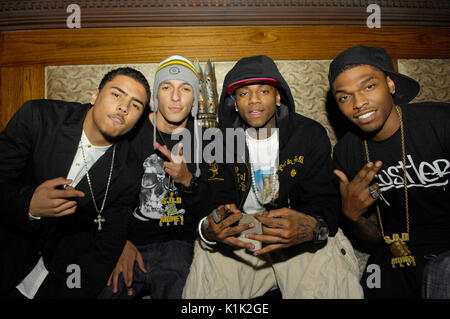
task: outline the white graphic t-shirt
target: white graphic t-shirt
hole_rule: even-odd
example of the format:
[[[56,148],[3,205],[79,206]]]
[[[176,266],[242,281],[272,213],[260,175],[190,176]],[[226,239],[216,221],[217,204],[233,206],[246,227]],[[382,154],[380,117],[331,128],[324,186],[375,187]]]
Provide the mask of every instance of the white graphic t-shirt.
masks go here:
[[[184,215],[185,209],[177,209],[177,204],[181,204],[182,200],[178,190],[175,186],[173,182],[165,172],[163,164],[164,160],[155,153],[152,153],[143,163],[144,169],[144,173],[141,180],[141,189],[139,197],[139,209],[136,209],[133,214],[138,220],[147,221],[153,219],[159,219],[161,225],[173,222],[173,224],[183,223],[183,218],[179,215]]]
[[[246,139],[249,152],[249,161],[253,169],[255,185],[257,190],[258,195],[256,195],[252,184],[252,187],[243,206],[243,211],[248,214],[262,213],[263,208],[258,199],[267,200],[272,200],[278,197],[279,183],[277,174],[279,146],[278,132],[275,128],[275,132],[268,138],[259,140],[252,137],[246,132]]]

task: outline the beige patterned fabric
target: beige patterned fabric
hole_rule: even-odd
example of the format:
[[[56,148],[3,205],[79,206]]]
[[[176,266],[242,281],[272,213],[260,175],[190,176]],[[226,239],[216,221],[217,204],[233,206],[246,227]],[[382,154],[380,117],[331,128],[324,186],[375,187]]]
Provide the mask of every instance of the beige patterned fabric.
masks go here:
[[[327,94],[329,88],[327,77],[330,60],[297,60],[295,61],[276,61],[280,71],[285,78],[291,89],[296,105],[296,111],[321,123],[326,129],[332,145],[337,141],[336,135],[328,119],[328,113],[326,108]],[[85,104],[105,73],[124,64],[116,65],[90,65],[68,66],[46,66],[46,98],[81,102]],[[398,59],[398,71],[415,79],[421,84],[421,91],[413,102],[428,101],[437,101],[450,102],[450,59]],[[215,67],[218,92],[220,97],[223,81],[226,74],[236,62],[216,62]],[[126,65],[141,71],[147,78],[152,89],[154,76],[158,63],[148,63],[146,64],[130,64]],[[205,64],[201,63],[203,69]]]
[[[414,102],[433,101],[450,102],[450,59],[398,59],[398,68],[399,72],[411,77],[420,83],[421,89],[417,97],[412,101]]]
[[[74,101],[82,103],[88,103],[91,95],[98,86],[101,80],[106,73],[111,70],[123,66],[129,66],[141,71],[148,80],[152,80],[156,71],[157,64],[131,64],[129,65],[87,65],[65,66],[50,66],[46,67],[45,72],[46,79],[45,94],[46,98],[59,100]]]
[[[327,95],[329,88],[327,76],[330,60],[294,60],[292,61],[275,61],[290,87],[296,104],[296,112],[320,122],[326,129],[332,145],[337,142],[337,137],[328,118],[329,114],[326,107]],[[147,78],[152,89],[154,76],[157,67],[157,63],[141,64],[94,65],[60,66],[46,66],[46,98],[80,102],[87,103],[91,94],[95,90],[104,74],[113,69],[122,66],[130,66],[142,72]],[[450,59],[398,59],[398,71],[415,79],[421,84],[421,90],[413,102],[430,101],[437,101],[450,102]],[[215,67],[218,93],[220,97],[224,77],[236,62],[216,62]],[[203,70],[206,63],[201,63]]]
[[[327,93],[329,89],[328,78],[328,72],[330,61],[326,60],[304,60],[300,61],[277,61],[277,66],[290,87],[292,94],[294,98],[297,112],[305,116],[317,121],[322,124],[325,128],[333,146],[336,142],[336,136],[332,127],[328,119],[328,114],[326,110],[326,106]]]
[[[328,87],[328,68],[331,61],[327,60],[302,60],[300,61],[276,61],[277,65],[290,87],[294,98],[297,112],[321,123],[326,129],[332,145],[338,140],[328,117],[326,106]],[[115,65],[98,65],[50,66],[46,67],[46,98],[86,103],[105,73],[125,64],[117,64]],[[415,79],[421,84],[420,92],[413,102],[430,101],[437,101],[450,102],[450,60],[422,59],[398,59],[398,71]],[[236,62],[216,62],[215,66],[218,92],[220,97],[224,77]],[[140,71],[146,76],[151,88],[153,88],[153,79],[158,63],[148,63],[144,64],[126,64]]]
[[[327,118],[327,113],[325,107],[326,96],[328,88],[327,74],[330,61],[323,60],[317,61],[276,61],[280,71],[283,75],[290,86],[296,105],[296,111],[321,123],[326,129],[332,143],[334,145],[336,141],[336,137],[332,128]],[[46,98],[80,102],[87,103],[91,94],[95,90],[104,74],[111,70],[124,65],[91,65],[69,66],[50,66],[46,67]],[[215,65],[218,93],[220,97],[224,77],[236,62],[216,62]],[[134,68],[142,72],[150,83],[150,87],[153,88],[153,81],[157,66],[157,63],[149,63],[147,64],[130,64],[126,65]],[[204,63],[200,65],[204,69]]]

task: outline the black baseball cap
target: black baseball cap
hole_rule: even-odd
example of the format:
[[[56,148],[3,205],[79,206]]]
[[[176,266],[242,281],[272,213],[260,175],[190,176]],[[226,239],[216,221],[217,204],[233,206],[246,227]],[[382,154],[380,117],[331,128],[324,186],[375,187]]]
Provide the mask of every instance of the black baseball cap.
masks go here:
[[[405,104],[415,98],[420,90],[420,86],[418,82],[411,78],[402,74],[395,72],[392,61],[385,49],[378,47],[356,46],[346,50],[341,53],[332,61],[330,65],[328,77],[331,89],[337,76],[344,71],[344,68],[349,65],[370,65],[379,69],[391,78],[395,84],[395,93],[393,97],[395,104]]]

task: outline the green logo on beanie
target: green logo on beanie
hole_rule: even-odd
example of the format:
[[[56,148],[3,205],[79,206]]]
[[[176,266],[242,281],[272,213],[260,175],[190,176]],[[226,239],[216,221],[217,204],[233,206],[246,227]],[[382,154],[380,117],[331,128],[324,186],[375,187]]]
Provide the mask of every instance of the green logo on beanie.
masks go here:
[[[177,74],[180,73],[180,69],[178,67],[174,66],[169,69],[169,73],[175,75],[173,74]]]

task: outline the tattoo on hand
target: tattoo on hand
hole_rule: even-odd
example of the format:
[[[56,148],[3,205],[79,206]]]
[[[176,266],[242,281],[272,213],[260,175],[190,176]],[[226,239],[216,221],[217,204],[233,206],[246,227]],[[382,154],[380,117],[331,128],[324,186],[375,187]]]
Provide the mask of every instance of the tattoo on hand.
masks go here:
[[[301,221],[299,222],[298,227],[297,240],[300,242],[305,242],[310,240],[313,238],[310,238],[313,232],[313,228],[311,224],[307,222],[309,221],[308,220],[303,220],[303,222]]]

